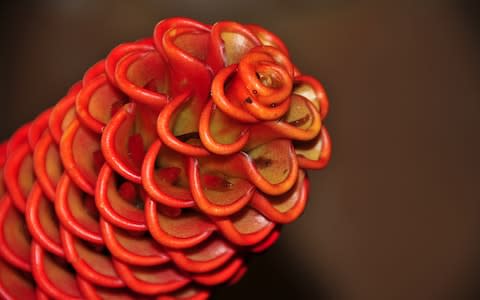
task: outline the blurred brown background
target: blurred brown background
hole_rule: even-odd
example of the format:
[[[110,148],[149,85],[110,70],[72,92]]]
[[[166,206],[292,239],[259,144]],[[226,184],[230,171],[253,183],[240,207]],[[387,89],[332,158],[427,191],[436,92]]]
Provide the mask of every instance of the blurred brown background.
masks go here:
[[[290,48],[294,60],[303,72],[316,76],[324,83],[330,96],[332,109],[327,121],[334,143],[334,156],[327,170],[310,173],[313,183],[309,206],[301,219],[286,228],[280,242],[266,254],[252,259],[247,276],[236,287],[220,289],[213,299],[480,299],[480,200],[478,186],[480,164],[479,119],[480,109],[479,10],[473,1],[286,1],[221,1],[217,0],[161,1],[112,1],[47,0],[35,2],[18,1],[1,7],[0,92],[1,96],[0,135],[4,140],[19,126],[56,102],[89,66],[106,55],[116,44],[149,35],[157,21],[172,16],[187,16],[206,22],[227,19],[261,24],[281,36]]]

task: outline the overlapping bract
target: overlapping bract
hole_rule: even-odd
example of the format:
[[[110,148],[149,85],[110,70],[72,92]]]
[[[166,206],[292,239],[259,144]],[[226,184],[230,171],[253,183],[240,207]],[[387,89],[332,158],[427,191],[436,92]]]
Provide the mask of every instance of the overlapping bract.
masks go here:
[[[0,295],[7,299],[175,299],[208,299],[210,287],[238,281],[246,271],[245,254],[264,251],[277,240],[281,225],[295,220],[303,211],[307,200],[309,183],[304,170],[324,168],[330,157],[330,138],[322,122],[328,112],[328,101],[321,84],[312,77],[304,75],[291,63],[286,47],[278,37],[258,26],[223,21],[210,26],[189,19],[173,18],[161,22],[155,27],[154,37],[120,45],[87,71],[81,81],[73,85],[63,99],[32,122],[19,129],[0,149],[0,164],[2,168],[0,211]]]

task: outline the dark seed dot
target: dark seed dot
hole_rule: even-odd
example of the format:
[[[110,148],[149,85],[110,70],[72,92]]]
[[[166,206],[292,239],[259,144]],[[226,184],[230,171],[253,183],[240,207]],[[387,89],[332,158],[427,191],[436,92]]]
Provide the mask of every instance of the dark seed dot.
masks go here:
[[[199,134],[198,132],[189,132],[191,133],[186,133],[182,135],[176,136],[177,138],[178,139],[183,142],[187,142],[188,140],[195,139],[200,139]]]
[[[251,104],[253,102],[251,98],[249,97],[245,99],[245,102],[249,104]]]
[[[257,168],[261,169],[270,167],[273,163],[273,161],[271,159],[263,157],[259,157],[259,158],[254,159],[254,162],[257,167]]]
[[[141,199],[137,198],[135,201],[135,205],[134,206],[138,209],[143,210],[144,208],[144,201]]]
[[[291,125],[297,127],[299,127],[307,123],[310,119],[310,114],[309,116],[308,114],[303,117],[299,119],[293,121],[287,122]]]

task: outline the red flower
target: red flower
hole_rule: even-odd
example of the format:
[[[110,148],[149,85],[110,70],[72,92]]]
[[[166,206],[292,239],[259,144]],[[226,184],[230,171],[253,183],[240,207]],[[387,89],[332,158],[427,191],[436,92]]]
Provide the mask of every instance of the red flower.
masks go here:
[[[0,149],[0,165],[2,169],[0,212],[0,295],[7,299],[66,299],[122,297],[129,299],[206,299],[211,286],[236,283],[246,271],[244,256],[265,250],[278,239],[281,225],[294,221],[303,211],[307,202],[309,182],[304,169],[321,169],[330,159],[330,138],[322,122],[328,111],[327,97],[320,83],[310,76],[302,75],[290,60],[286,47],[278,37],[257,25],[243,25],[233,22],[220,22],[210,26],[186,18],[173,18],[159,22],[151,38],[119,45],[103,60],[92,66],[56,105],[17,131]]]

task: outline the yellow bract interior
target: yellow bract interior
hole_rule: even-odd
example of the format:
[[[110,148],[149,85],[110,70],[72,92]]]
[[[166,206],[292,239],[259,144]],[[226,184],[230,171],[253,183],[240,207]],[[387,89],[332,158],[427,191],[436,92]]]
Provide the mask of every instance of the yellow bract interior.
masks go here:
[[[245,208],[240,212],[235,215],[232,219],[233,223],[235,227],[239,232],[243,234],[247,234],[254,233],[259,231],[270,224],[270,221],[266,219],[263,215],[259,213],[255,210],[250,208]]]
[[[172,119],[173,124],[172,131],[175,136],[180,137],[187,134],[194,133],[198,133],[198,126],[201,108],[200,104],[203,103],[197,99],[191,97],[183,103],[177,110],[174,115]],[[188,140],[184,142],[189,142]],[[195,138],[198,139],[198,137]]]
[[[46,159],[46,170],[52,183],[56,184],[58,182],[60,178],[63,173],[63,167],[59,153],[58,148],[52,144],[49,148],[47,152]]]
[[[205,189],[204,193],[210,202],[219,205],[228,205],[234,202],[238,199],[242,197],[245,193],[252,185],[246,180],[238,178],[231,178],[227,180],[232,186],[226,190]]]
[[[309,141],[295,142],[295,152],[299,155],[303,156],[306,158],[314,161],[319,159],[322,149],[323,145],[323,141],[321,137],[321,135],[320,135],[316,137],[316,138]]]
[[[292,167],[292,153],[290,142],[286,140],[276,140],[260,146],[250,151],[249,155],[253,161],[258,171],[266,180],[272,184],[277,184],[282,182],[286,179],[290,172]]]
[[[274,208],[280,212],[280,213],[284,213],[288,211],[296,204],[299,199],[300,194],[305,176],[305,173],[302,171],[300,171],[297,183],[291,190],[284,194],[279,196],[269,196],[268,199]]]
[[[77,166],[91,183],[95,182],[97,175],[97,168],[95,164],[94,157],[94,153],[100,150],[100,144],[97,136],[90,132],[86,128],[80,127],[77,131],[73,143],[72,148],[73,156]]]
[[[123,100],[123,95],[119,92],[110,84],[106,82],[106,83],[102,85],[95,91],[91,97],[89,104],[88,109],[92,117],[105,124],[111,119],[112,115],[112,106],[116,103]]]
[[[197,294],[197,290],[194,288],[190,287],[173,294],[178,299],[187,299],[191,297],[192,297]]]
[[[203,244],[191,249],[186,250],[186,254],[190,260],[204,262],[212,260],[223,255],[229,251],[232,251],[232,249],[228,247],[226,243],[219,239],[213,239]]]
[[[301,96],[307,99],[312,102],[317,110],[321,109],[320,108],[319,99],[318,101],[317,95],[315,91],[312,87],[311,85],[305,84],[298,84],[294,86],[294,91],[293,93]]]
[[[298,95],[291,95],[291,102],[290,107],[288,111],[283,118],[284,122],[289,123],[289,124],[298,128],[306,130],[312,125],[313,118],[312,114],[318,112],[312,112],[305,102],[309,100],[307,100],[303,97]]]
[[[3,230],[5,241],[11,251],[25,262],[30,262],[30,247],[31,237],[28,230],[23,216],[14,208],[10,207],[5,218]]]
[[[190,55],[202,61],[206,59],[208,51],[208,45],[210,36],[208,32],[202,31],[197,31],[193,30],[190,32],[181,34],[175,37],[174,44],[179,48]],[[167,33],[173,36],[176,34],[176,30],[172,29]]]
[[[178,281],[186,279],[171,268],[163,266],[157,267],[142,267],[130,266],[129,268],[137,278],[148,283],[157,284],[163,284]]]
[[[42,197],[39,202],[39,210],[38,212],[39,216],[39,220],[43,230],[55,243],[60,244],[60,240],[58,219],[56,215],[54,207],[52,203],[44,197]]]
[[[19,184],[22,192],[25,197],[28,196],[29,193],[33,185],[35,179],[33,167],[33,160],[32,155],[29,154],[24,158],[22,162],[19,170],[18,181]]]
[[[238,63],[243,56],[252,48],[256,45],[249,39],[243,35],[238,33],[232,32],[221,32],[220,36],[224,43],[224,48],[225,62],[226,66],[233,64]]]
[[[80,259],[85,261],[84,262],[97,272],[105,276],[118,277],[116,272],[113,266],[110,255],[106,255],[94,250],[89,247],[82,241],[77,240],[74,241],[76,250]]]
[[[128,79],[134,84],[139,87],[144,87],[159,93],[167,93],[169,88],[169,75],[164,61],[159,53],[155,51],[151,51],[135,61],[129,67],[126,74]]]
[[[159,223],[162,229],[169,234],[175,237],[182,238],[190,238],[209,231],[213,230],[214,226],[206,219],[206,217],[194,211],[188,210],[183,210],[181,215],[174,217],[168,217],[165,215],[158,213],[158,219]]]
[[[63,118],[61,125],[61,130],[64,132],[75,118],[76,116],[76,111],[75,106],[71,106],[73,107],[67,111]]]
[[[129,251],[137,255],[144,256],[155,256],[164,255],[162,248],[159,244],[148,235],[139,237],[141,236],[132,235],[125,231],[121,230],[115,230],[115,237],[120,244]]]
[[[242,131],[245,129],[245,126],[228,116],[219,109],[213,109],[210,122],[210,130],[212,135],[217,143],[224,144],[231,144],[238,140]]]

